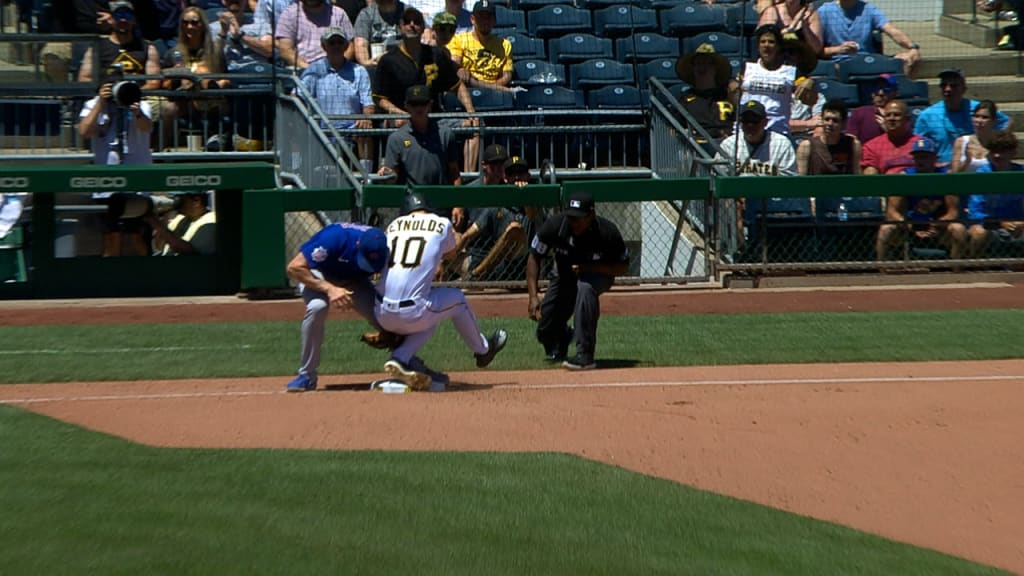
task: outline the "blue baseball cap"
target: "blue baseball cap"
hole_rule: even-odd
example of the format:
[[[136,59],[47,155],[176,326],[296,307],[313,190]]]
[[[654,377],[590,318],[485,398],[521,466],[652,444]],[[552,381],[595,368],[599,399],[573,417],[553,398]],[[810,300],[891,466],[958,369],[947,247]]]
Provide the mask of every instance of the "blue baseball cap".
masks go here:
[[[389,252],[386,235],[380,229],[374,228],[370,228],[364,232],[358,241],[357,263],[360,269],[369,274],[373,274],[382,270],[386,265],[389,259]]]
[[[899,79],[891,74],[883,73],[878,76],[877,82],[877,86],[887,92],[897,92],[899,88]]]
[[[924,137],[920,137],[914,141],[911,149],[911,153],[926,153],[937,154],[936,146],[931,139]]]

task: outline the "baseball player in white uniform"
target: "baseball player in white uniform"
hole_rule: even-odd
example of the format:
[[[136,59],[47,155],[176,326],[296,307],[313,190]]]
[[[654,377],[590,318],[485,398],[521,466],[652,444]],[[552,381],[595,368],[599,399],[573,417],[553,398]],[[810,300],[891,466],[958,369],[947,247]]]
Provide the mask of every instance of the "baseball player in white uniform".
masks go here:
[[[450,219],[431,213],[425,197],[414,192],[406,196],[402,209],[402,215],[391,222],[386,231],[391,253],[390,261],[377,286],[376,318],[384,329],[407,336],[383,367],[391,378],[403,381],[414,390],[428,389],[432,383],[431,371],[415,355],[427,342],[442,321],[451,318],[459,334],[476,357],[476,366],[487,367],[507,342],[507,331],[498,328],[488,339],[481,333],[476,319],[462,291],[456,288],[432,287],[432,282],[443,259],[454,257],[456,242]]]

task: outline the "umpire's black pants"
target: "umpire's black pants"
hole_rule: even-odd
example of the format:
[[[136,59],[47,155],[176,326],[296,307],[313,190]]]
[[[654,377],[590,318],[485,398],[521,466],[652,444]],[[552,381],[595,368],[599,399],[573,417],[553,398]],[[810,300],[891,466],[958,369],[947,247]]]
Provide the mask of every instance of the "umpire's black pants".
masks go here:
[[[595,352],[597,327],[600,314],[599,296],[612,287],[615,277],[593,273],[585,273],[578,276],[569,269],[559,270],[557,276],[553,276],[541,304],[541,316],[537,328],[537,338],[547,352],[566,346],[566,325],[571,317],[575,317],[573,336],[576,344],[576,354],[592,360]]]

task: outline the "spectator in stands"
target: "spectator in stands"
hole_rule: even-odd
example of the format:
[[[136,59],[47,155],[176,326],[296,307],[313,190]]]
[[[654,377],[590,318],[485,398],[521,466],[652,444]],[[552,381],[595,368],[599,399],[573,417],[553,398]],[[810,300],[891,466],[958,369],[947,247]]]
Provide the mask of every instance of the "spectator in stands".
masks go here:
[[[475,112],[469,92],[459,80],[455,65],[445,49],[422,43],[421,38],[424,25],[423,15],[416,8],[407,8],[403,11],[401,20],[402,44],[398,49],[390,51],[379,61],[374,95],[377,101],[377,107],[382,113],[405,114],[404,94],[413,85],[425,85],[430,90],[434,112],[440,112],[444,93],[453,91],[457,93],[460,102],[469,113]],[[394,125],[401,126],[405,121],[401,119],[394,121]]]
[[[755,62],[748,62],[745,66],[742,81],[741,106],[750,101],[759,101],[768,113],[768,129],[786,135],[790,133],[789,125],[792,109],[792,100],[795,96],[808,105],[813,105],[817,98],[813,80],[806,78],[797,78],[798,74],[809,74],[816,66],[816,58],[807,45],[794,37],[786,39],[779,28],[772,23],[758,28],[754,35],[758,43],[759,59]]]
[[[855,137],[845,132],[848,111],[845,103],[839,100],[831,100],[823,106],[821,114],[822,129],[820,134],[816,134],[801,142],[797,149],[797,159],[798,173],[802,175],[846,174],[861,174],[861,161],[862,149],[860,141]]]
[[[432,28],[434,35],[434,42],[436,46],[447,48],[457,32],[456,17],[447,12],[440,12],[434,17]]]
[[[274,54],[274,39],[271,32],[271,24],[269,17],[259,18],[254,15],[251,23],[245,23],[234,9],[220,13],[215,34],[227,71],[234,72],[245,70],[247,66],[258,63],[269,64]],[[264,4],[259,4],[258,11]]]
[[[939,73],[940,85],[943,99],[922,111],[914,127],[914,133],[929,138],[935,142],[938,148],[939,161],[946,164],[951,163],[953,152],[953,144],[958,137],[974,133],[972,115],[979,102],[965,97],[967,87],[965,77],[959,68],[948,68]],[[1010,128],[1011,122],[1010,118],[1002,112],[996,112],[995,130],[1006,130]]]
[[[445,0],[445,13],[449,14],[455,17],[455,33],[462,33],[471,31],[473,27],[472,18],[472,13],[466,9],[462,0]]]
[[[1024,0],[978,0],[976,4],[978,7],[987,12],[1001,13],[1005,11],[1011,11],[1016,14],[1017,24],[1004,28],[1002,35],[997,43],[997,48],[1003,50],[1020,50],[1024,49],[1024,27],[1022,27],[1020,19],[1024,16]]]
[[[483,158],[483,169],[481,175],[476,179],[467,184],[469,186],[492,185],[497,185],[506,184],[505,164],[510,157],[505,146],[500,144],[490,144],[484,149]]]
[[[823,56],[823,34],[821,21],[813,3],[806,0],[773,0],[761,11],[758,25],[775,24],[784,34],[793,32],[812,49],[815,54]]]
[[[93,46],[89,47],[84,54],[78,78],[79,82],[93,82],[98,78],[109,75],[116,69],[127,75],[160,75],[159,55],[155,47],[139,36],[133,4],[125,0],[114,0],[110,5],[112,23],[110,33],[98,42],[98,70],[93,70]],[[160,88],[160,79],[151,79],[144,82],[142,88],[147,90]],[[98,20],[103,15],[97,15]]]
[[[512,77],[513,67],[511,43],[506,39],[491,34],[496,21],[494,0],[478,0],[474,6],[472,14],[473,30],[456,35],[448,47],[455,62],[459,67],[459,78],[470,87],[476,87],[507,91],[512,91],[510,84]]]
[[[224,10],[217,14],[217,20],[209,22],[209,31],[212,38],[223,40],[229,29],[233,28],[236,32],[242,26],[253,23],[253,14],[246,12],[243,0],[221,0]]]
[[[885,133],[866,142],[863,146],[863,156],[861,162],[863,173],[867,175],[878,174],[894,174],[903,173],[914,164],[910,151],[914,141],[914,135],[910,129],[910,120],[905,102],[893,100],[886,106],[884,114],[885,122]]]
[[[121,84],[115,100],[114,86],[120,79],[119,73],[103,77],[97,96],[86,101],[80,114],[79,132],[82,137],[90,139],[93,152],[93,162],[98,165],[139,164],[152,164],[149,140],[153,125],[153,113],[149,103],[141,100],[141,92],[136,85]],[[134,214],[141,198],[132,194],[110,193],[94,193],[93,198],[107,204],[103,234],[103,256],[118,256],[122,254],[123,240],[128,240],[129,250],[136,255],[148,255],[150,251],[148,240],[150,233],[139,218],[144,211]],[[133,216],[127,219],[121,217]]]
[[[434,16],[441,12],[445,11],[446,4],[446,0],[407,0],[407,5],[416,9],[424,16],[426,22],[432,22]],[[433,39],[429,29],[426,29],[422,39],[426,43],[432,43]]]
[[[312,63],[326,56],[320,42],[320,36],[323,29],[334,26],[343,28],[349,37],[354,36],[352,24],[344,10],[323,0],[302,0],[285,8],[277,25],[275,34],[281,59],[286,65],[301,69],[305,69]],[[347,58],[354,59],[354,49],[350,43]]]
[[[268,29],[272,29],[278,25],[281,21],[285,10],[290,6],[296,3],[296,0],[248,0],[253,13],[253,22],[262,25],[266,25]]]
[[[952,162],[950,172],[973,172],[989,164],[987,157],[989,152],[986,146],[996,133],[994,126],[998,109],[997,105],[991,100],[982,100],[975,108],[971,118],[975,133],[961,136],[954,142]]]
[[[301,80],[305,88],[318,102],[324,113],[328,115],[373,114],[376,108],[373,102],[369,76],[365,68],[346,59],[345,54],[348,48],[349,40],[344,29],[337,27],[329,27],[320,38],[327,57],[314,62],[302,73]],[[368,137],[355,137],[359,152],[359,157],[365,173],[372,172],[373,154]],[[372,128],[372,121],[368,119],[334,119],[330,121],[337,130],[364,129]]]
[[[525,160],[518,156],[512,156],[505,162],[505,172],[508,183],[521,188],[526,186],[531,183],[532,179],[529,167]]]
[[[966,214],[969,226],[968,233],[968,257],[980,257],[992,243],[1002,244],[1009,241],[1018,240],[1024,235],[1024,194],[1018,192],[997,194],[975,194],[968,197]],[[988,154],[986,165],[978,168],[977,173],[984,173],[1014,171],[1024,171],[1024,166],[1012,162],[1018,151],[1018,140],[1012,132],[998,132],[988,142]]]
[[[887,260],[891,248],[900,245],[909,237],[915,241],[932,243],[947,250],[950,258],[959,259],[966,241],[966,228],[959,220],[960,210],[959,197],[955,195],[911,195],[907,196],[890,196],[887,201],[886,222],[880,225],[876,243],[876,252],[879,260]],[[945,170],[937,165],[937,149],[933,141],[926,138],[913,138],[912,154],[914,158],[914,167],[908,169],[906,173],[937,173]]]
[[[208,119],[209,113],[216,113],[213,99],[199,97],[198,90],[230,87],[230,80],[226,78],[212,79],[200,79],[193,75],[225,73],[221,51],[217,51],[204,11],[195,7],[188,7],[181,13],[180,34],[173,48],[166,54],[162,65],[165,78],[161,86],[164,90],[181,90],[185,96],[168,98],[161,103],[159,113],[162,126],[161,130],[164,148],[171,145],[176,141],[178,118],[186,118],[190,121]],[[186,69],[190,75],[181,75]]]
[[[806,105],[799,100],[795,100],[792,105],[792,109],[790,121],[790,136],[795,145],[798,145],[812,135],[821,125],[821,114],[824,106],[827,100],[823,94],[817,93],[815,103],[811,106]]]
[[[738,84],[731,76],[731,66],[726,58],[716,52],[712,44],[701,44],[696,50],[677,59],[675,67],[677,76],[691,87],[680,98],[683,108],[704,128],[716,144],[731,133],[736,119],[735,111],[738,95]],[[704,137],[694,130],[693,137],[702,145],[709,144]]]
[[[384,161],[377,175],[394,177],[397,183],[414,185],[461,185],[461,177],[458,165],[458,152],[453,144],[454,139],[450,130],[429,117],[432,102],[431,91],[424,85],[410,86],[404,96],[404,103],[411,119],[388,136]]]
[[[888,74],[881,74],[874,85],[871,95],[872,103],[853,109],[847,127],[847,132],[857,137],[860,142],[865,143],[885,132],[885,127],[884,111],[889,102],[898,97],[899,91],[899,83],[898,79]]]
[[[732,135],[723,140],[721,147],[727,157],[718,156],[719,160],[732,159],[737,175],[769,175],[794,174],[796,170],[796,156],[790,140],[785,136],[775,131],[767,130],[768,115],[763,104],[753,100],[741,105],[739,117],[742,136]]]
[[[359,14],[368,6],[367,0],[334,0],[332,3],[342,8],[354,26]]]
[[[80,34],[103,35],[109,34],[113,21],[107,0],[74,0],[60,10],[54,10],[54,32],[66,34]],[[43,46],[41,53],[45,74],[49,81],[63,83],[77,78],[83,54],[88,46],[84,42],[49,42]]]
[[[401,43],[402,33],[400,29],[401,17],[407,6],[400,0],[378,0],[361,11],[355,22],[355,56],[356,62],[366,68],[369,72],[373,72],[380,60],[387,51]]]
[[[216,213],[209,208],[209,194],[205,192],[193,191],[179,194],[175,203],[177,214],[170,221],[166,223],[151,211],[142,218],[153,230],[154,239],[163,245],[159,255],[211,255],[216,253]]]
[[[914,67],[921,57],[919,46],[905,33],[893,25],[877,7],[862,0],[837,0],[823,4],[819,10],[824,37],[824,56],[838,61],[860,53],[881,53],[881,46],[876,46],[872,38],[875,32],[885,33],[904,50],[893,55],[904,62],[904,74],[911,78]]]

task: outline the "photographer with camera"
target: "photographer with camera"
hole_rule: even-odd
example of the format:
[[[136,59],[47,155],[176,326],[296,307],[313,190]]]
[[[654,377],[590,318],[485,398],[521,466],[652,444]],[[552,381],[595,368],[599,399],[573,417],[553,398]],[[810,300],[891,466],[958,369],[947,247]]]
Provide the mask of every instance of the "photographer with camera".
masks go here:
[[[119,69],[115,67],[103,80],[97,96],[87,101],[80,114],[80,136],[91,139],[95,165],[135,164],[151,164],[150,135],[153,128],[152,111],[150,105],[142,100],[142,89],[137,83],[123,80]],[[141,256],[149,254],[149,229],[137,218],[147,211],[149,199],[132,193],[93,193],[93,199],[104,201],[107,206],[106,228],[104,235],[104,256],[122,255],[122,236],[131,241],[129,251]]]
[[[158,245],[159,255],[167,256],[176,255],[210,255],[216,253],[216,213],[209,206],[210,193],[198,191],[189,191],[178,193],[172,193],[174,200],[173,208],[176,214],[166,222],[157,214],[156,206],[143,217],[143,221],[153,229],[154,240]]]

